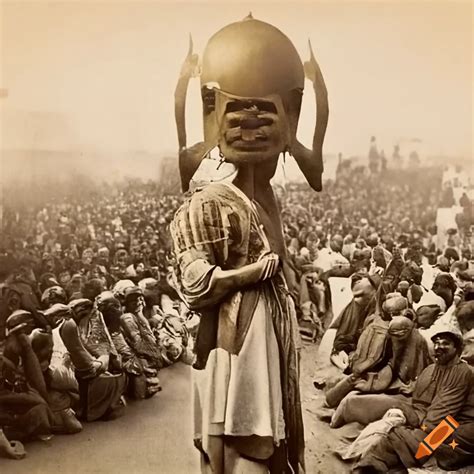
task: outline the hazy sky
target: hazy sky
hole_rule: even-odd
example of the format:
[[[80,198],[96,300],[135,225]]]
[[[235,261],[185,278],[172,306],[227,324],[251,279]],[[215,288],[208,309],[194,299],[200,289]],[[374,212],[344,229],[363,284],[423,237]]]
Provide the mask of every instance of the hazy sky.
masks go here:
[[[208,38],[225,24],[242,19],[252,10],[254,17],[279,27],[295,44],[303,60],[308,59],[307,38],[311,40],[327,84],[330,103],[330,117],[325,148],[326,153],[342,152],[347,155],[367,152],[370,135],[376,135],[381,145],[389,155],[396,140],[413,137],[422,138],[424,152],[471,155],[472,145],[472,8],[470,2],[290,2],[275,4],[268,2],[241,3],[123,2],[3,2],[0,87],[8,89],[8,97],[1,99],[3,148],[40,148],[124,151],[137,149],[155,152],[177,150],[174,120],[173,92],[180,67],[186,53],[189,33],[193,35],[196,52],[202,52]],[[197,79],[188,93],[188,144],[201,138],[201,114]],[[308,145],[311,141],[314,101],[308,82],[301,122],[300,136]]]

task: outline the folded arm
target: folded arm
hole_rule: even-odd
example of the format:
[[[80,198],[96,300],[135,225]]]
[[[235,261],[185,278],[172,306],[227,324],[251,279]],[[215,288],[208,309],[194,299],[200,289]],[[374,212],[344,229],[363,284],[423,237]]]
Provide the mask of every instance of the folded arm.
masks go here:
[[[229,294],[274,276],[278,270],[278,266],[279,260],[276,254],[269,253],[255,263],[249,264],[237,269],[223,270],[217,266],[213,266],[204,260],[193,262],[184,270],[182,282],[183,286],[183,295],[191,309],[200,309],[209,307],[219,303]]]

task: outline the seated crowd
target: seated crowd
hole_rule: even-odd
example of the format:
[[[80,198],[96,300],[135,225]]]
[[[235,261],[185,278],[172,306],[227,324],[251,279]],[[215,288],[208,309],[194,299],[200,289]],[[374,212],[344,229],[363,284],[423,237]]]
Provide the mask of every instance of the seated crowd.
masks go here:
[[[357,456],[356,469],[385,472],[395,466],[416,466],[413,449],[420,439],[449,414],[459,422],[456,451],[437,450],[436,458],[441,466],[464,466],[474,454],[474,402],[472,393],[474,354],[474,296],[469,235],[452,231],[443,250],[436,247],[436,212],[441,194],[441,173],[440,169],[395,170],[375,176],[363,168],[341,172],[319,195],[304,185],[289,184],[285,190],[278,189],[292,275],[288,284],[296,301],[302,333],[330,348],[327,360],[319,360],[321,378],[314,384],[325,391],[326,404],[332,409],[330,423],[335,428],[354,421],[370,426],[395,411],[404,422]],[[181,302],[174,280],[168,226],[182,198],[160,194],[158,184],[132,181],[124,184],[90,187],[89,192],[52,197],[47,203],[22,205],[12,202],[4,209],[0,261],[0,455],[16,458],[25,456],[21,441],[50,438],[54,434],[73,434],[82,430],[83,423],[117,418],[126,410],[127,400],[151,398],[160,391],[159,370],[176,362],[193,363],[193,339],[200,319]],[[339,313],[331,285],[335,279],[348,283],[353,298]]]
[[[365,428],[352,443],[334,447],[334,453],[346,461],[353,462],[353,472],[401,472],[424,465],[432,469],[456,470],[474,464],[474,271],[469,233],[458,234],[457,230],[449,231],[444,248],[436,248],[433,229],[434,215],[427,219],[435,189],[421,179],[417,190],[408,187],[406,197],[387,197],[387,190],[371,184],[372,197],[381,213],[355,223],[349,211],[331,208],[331,233],[321,232],[321,220],[308,232],[304,224],[293,226],[288,237],[288,247],[299,282],[297,289],[302,330],[313,339],[321,339],[314,386],[324,392],[324,404],[318,416],[335,430],[354,422]],[[449,415],[460,425],[431,456],[416,458],[420,442]],[[346,281],[351,297],[339,312],[334,310],[333,281]],[[382,222],[387,216],[394,224],[386,228]],[[415,208],[406,207],[408,201],[418,201]],[[361,179],[366,182],[371,179],[361,174]],[[405,208],[403,215],[397,213]]]
[[[32,207],[22,211],[7,209],[2,234],[0,318],[0,457],[22,458],[26,453],[21,442],[34,439],[47,440],[55,434],[73,434],[81,431],[85,422],[114,419],[125,411],[127,400],[151,398],[161,390],[159,370],[178,361],[192,364],[193,340],[199,319],[185,307],[174,289],[168,261],[164,256],[167,248],[166,228],[179,201],[174,197],[154,197],[155,186],[144,184],[139,191],[131,191],[129,184],[116,192],[123,193],[115,202],[106,194],[76,201],[72,198],[59,205],[51,203],[39,209]],[[99,199],[104,208],[96,208]]]

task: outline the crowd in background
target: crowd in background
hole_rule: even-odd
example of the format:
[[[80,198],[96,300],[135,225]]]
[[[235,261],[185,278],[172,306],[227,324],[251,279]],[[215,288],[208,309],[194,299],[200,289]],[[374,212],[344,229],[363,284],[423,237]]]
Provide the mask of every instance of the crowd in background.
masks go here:
[[[77,433],[85,421],[114,419],[126,409],[126,400],[148,398],[160,391],[159,370],[178,361],[192,363],[193,339],[200,319],[181,302],[174,283],[172,250],[168,227],[184,196],[161,193],[159,183],[128,180],[121,183],[99,185],[88,181],[49,192],[48,200],[25,204],[23,190],[16,201],[11,195],[3,211],[0,250],[0,430],[0,454],[16,458],[25,455],[21,444],[5,440],[49,439],[52,434]],[[316,342],[330,329],[335,332],[330,358],[332,366],[340,370],[338,383],[316,382],[317,387],[327,389],[328,405],[339,410],[332,423],[337,426],[355,418],[346,399],[353,392],[378,393],[392,390],[394,381],[401,379],[403,387],[410,385],[434,358],[430,340],[435,322],[456,319],[460,338],[474,339],[472,244],[470,230],[472,223],[472,201],[464,199],[460,227],[449,230],[444,248],[437,248],[436,212],[446,194],[440,168],[388,169],[384,166],[356,167],[347,161],[339,164],[336,180],[327,183],[322,193],[314,193],[306,184],[290,183],[277,189],[292,276],[290,288],[294,296],[303,333]],[[330,283],[333,278],[349,280],[353,298],[340,314],[334,314]],[[465,344],[469,349],[465,356],[473,364],[472,345]],[[409,361],[401,370],[398,360]],[[396,339],[401,330],[405,337]]]
[[[442,183],[442,170],[423,168],[404,170],[353,169],[349,164],[340,167],[337,180],[326,187],[327,194],[312,196],[295,186],[283,198],[283,211],[289,253],[296,275],[296,293],[301,327],[311,340],[321,339],[316,364],[314,386],[323,396],[325,404],[318,416],[335,429],[354,422],[364,427],[353,442],[334,446],[333,452],[345,461],[355,463],[353,473],[388,472],[397,468],[399,473],[426,463],[434,473],[440,469],[455,470],[474,465],[474,264],[472,253],[473,204],[465,189],[457,203],[450,183]],[[460,426],[446,434],[442,448],[435,443],[419,450],[420,443],[430,432],[443,431],[446,417],[453,417]],[[437,212],[440,207],[456,209],[452,225],[440,236],[437,226]],[[336,311],[337,300],[344,289],[349,290],[349,299]]]

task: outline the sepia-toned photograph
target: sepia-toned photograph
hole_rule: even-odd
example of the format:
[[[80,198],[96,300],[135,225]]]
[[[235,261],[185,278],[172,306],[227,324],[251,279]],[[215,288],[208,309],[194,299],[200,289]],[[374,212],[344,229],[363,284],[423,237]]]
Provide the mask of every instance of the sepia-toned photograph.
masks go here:
[[[469,0],[230,0],[0,0],[0,472],[7,474],[463,474],[474,473],[474,263],[473,54],[474,4]]]

